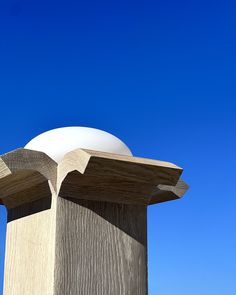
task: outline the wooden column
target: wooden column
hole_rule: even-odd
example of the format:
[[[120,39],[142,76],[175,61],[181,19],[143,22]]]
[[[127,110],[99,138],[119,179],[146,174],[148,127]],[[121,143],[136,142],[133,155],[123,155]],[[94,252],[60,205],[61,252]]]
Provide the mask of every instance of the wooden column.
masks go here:
[[[79,149],[69,153],[65,156],[61,163],[57,164],[45,154],[24,149],[19,149],[0,157],[0,197],[2,204],[8,208],[8,216],[6,250],[4,284],[4,295],[133,295],[147,295],[147,205],[180,198],[187,189],[185,183],[179,180],[182,169],[171,163],[87,150]]]

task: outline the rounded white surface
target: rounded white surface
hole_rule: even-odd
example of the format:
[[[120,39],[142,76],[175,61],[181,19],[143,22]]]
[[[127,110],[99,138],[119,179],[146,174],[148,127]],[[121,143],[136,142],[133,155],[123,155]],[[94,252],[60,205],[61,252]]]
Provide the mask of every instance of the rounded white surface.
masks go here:
[[[26,144],[25,148],[28,149],[44,152],[45,153],[57,162],[61,161],[65,154],[69,152],[78,148],[82,148],[113,153],[132,156],[132,154],[128,147],[119,139],[113,135],[101,130],[85,127],[65,127],[51,130],[43,133],[34,138],[28,143]]]

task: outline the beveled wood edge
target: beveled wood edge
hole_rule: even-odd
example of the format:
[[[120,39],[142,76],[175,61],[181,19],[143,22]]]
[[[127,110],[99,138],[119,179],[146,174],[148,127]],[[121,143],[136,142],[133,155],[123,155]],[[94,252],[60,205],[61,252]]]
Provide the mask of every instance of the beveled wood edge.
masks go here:
[[[152,193],[151,195],[152,195],[150,203],[150,205],[158,203],[163,202],[162,199],[164,195],[165,197],[165,201],[173,200],[182,198],[188,190],[189,189],[189,185],[181,179],[179,179],[179,180],[175,186],[163,185],[162,184],[158,185]]]
[[[3,190],[4,195],[4,188],[6,188],[8,180],[10,186],[14,177],[19,176],[28,171],[27,178],[28,183],[27,186],[23,185],[21,190],[21,182],[17,183],[17,187],[14,187],[14,193],[13,195],[18,193],[22,190],[27,189],[43,182],[43,181],[51,183],[51,188],[49,184],[48,187],[49,191],[52,187],[56,191],[57,164],[57,163],[44,153],[42,152],[20,148],[7,153],[0,156],[0,181],[4,179]],[[34,180],[31,187],[30,182],[30,178],[29,171],[34,176]],[[0,199],[0,204],[6,205],[4,201]],[[35,180],[35,173],[38,174],[38,179]],[[4,200],[9,196],[5,195]],[[0,192],[1,190],[1,184],[0,186]]]
[[[178,182],[175,186],[161,185],[163,184],[158,185],[158,188],[163,191],[171,191],[176,194],[179,198],[181,198],[189,188],[189,185],[181,179],[180,178]]]
[[[116,162],[128,164],[132,165],[133,164],[138,164],[144,167],[152,166],[155,167],[161,167],[174,170],[179,172],[179,175],[177,179],[175,179],[173,185],[176,184],[183,170],[183,169],[172,163],[163,161],[149,159],[130,156],[116,154],[86,149],[75,149],[64,156],[62,160],[58,165],[57,189],[59,193],[61,185],[65,179],[68,174],[73,171],[77,171],[82,174],[86,174],[87,169],[89,165],[90,160],[93,158],[97,158]]]
[[[146,158],[132,156],[117,154],[105,152],[98,151],[87,149],[80,149],[80,150],[85,152],[91,156],[89,157],[97,157],[106,159],[117,160],[124,162],[136,163],[140,164],[149,165],[166,167],[174,169],[179,169],[183,170],[182,168],[170,162]],[[66,155],[66,156],[71,153],[75,152],[77,150],[75,150],[71,152],[67,154]]]
[[[69,173],[73,171],[77,171],[83,175],[90,159],[91,155],[84,150],[82,149],[77,149],[68,153],[63,157],[62,161],[58,163],[57,174],[57,192],[59,192],[62,184],[65,179]]]
[[[0,156],[0,160],[4,163],[11,175],[12,174],[21,170],[30,170],[39,172],[41,174],[55,186],[56,182],[56,177],[57,163],[51,158],[46,154],[42,152],[23,148],[19,148],[4,154]],[[2,178],[1,175],[0,173],[0,178]]]
[[[59,196],[62,185],[66,180],[69,175],[74,171],[80,173],[86,177],[86,174],[90,175],[96,175],[100,172],[96,168],[92,167],[92,173],[90,168],[88,172],[88,167],[90,167],[90,162],[94,159],[98,159],[103,162],[106,171],[106,167],[107,161],[105,160],[116,162],[123,163],[127,165],[133,165],[138,164],[145,169],[151,166],[154,168],[165,168],[175,172],[175,177],[169,182],[173,185],[164,185],[163,189],[161,188],[158,189],[159,193],[163,191],[164,192],[178,184],[177,183],[183,170],[183,169],[174,164],[167,162],[135,157],[131,156],[127,156],[97,151],[85,149],[77,149],[66,154],[63,159],[58,165],[58,173],[57,184],[58,192]],[[155,187],[150,181],[150,186]],[[176,171],[178,171],[178,175],[176,177]],[[151,198],[153,196],[147,196],[147,198]],[[134,183],[134,185],[139,183],[138,182]],[[162,185],[157,183],[156,183],[156,185]]]
[[[181,171],[184,169],[172,163],[163,161],[143,158],[131,156],[122,155],[118,154],[104,152],[86,149],[75,149],[64,156],[62,160],[58,165],[58,172],[59,170],[57,182],[60,188],[61,183],[68,173],[73,171],[77,171],[81,173],[81,174],[85,174],[90,160],[91,158],[95,158],[106,159],[126,163],[135,164],[139,164],[144,166],[146,165],[163,167]]]
[[[142,167],[163,167],[179,173],[178,179],[182,173],[182,169],[176,165],[168,162],[137,157],[120,155],[111,153],[97,151],[85,149],[77,149],[66,154],[61,162],[58,164],[47,155],[42,152],[20,148],[0,156],[0,179],[6,177],[15,173],[19,173],[23,170],[28,170],[35,171],[41,174],[46,180],[50,181],[55,192],[59,193],[61,186],[67,175],[73,171],[77,171],[82,174],[86,174],[86,170],[92,157],[104,161],[111,161],[128,164],[129,165],[138,164]],[[168,185],[158,184],[152,195],[152,199],[150,203],[155,202],[156,196],[163,193],[168,194],[174,198],[178,198],[186,192],[186,186],[181,188],[180,181],[175,185]],[[175,175],[175,182],[179,181]],[[0,204],[4,203],[0,199]]]

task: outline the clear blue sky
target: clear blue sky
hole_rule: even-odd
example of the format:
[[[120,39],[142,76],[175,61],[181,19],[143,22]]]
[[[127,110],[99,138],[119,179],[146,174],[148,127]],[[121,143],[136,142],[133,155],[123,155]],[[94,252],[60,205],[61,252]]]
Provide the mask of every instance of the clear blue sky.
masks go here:
[[[236,6],[235,1],[221,0],[176,1],[172,0],[150,1],[61,1],[1,0],[0,5],[0,132],[0,154],[25,145],[31,138],[42,132],[56,127],[78,125],[100,128],[114,134],[127,143],[135,155],[171,161],[185,168],[184,179],[192,186],[183,200],[156,205],[149,208],[148,226],[149,258],[149,295],[236,295],[236,187],[235,183],[236,149]],[[0,285],[2,287],[6,218],[5,209],[0,207]]]

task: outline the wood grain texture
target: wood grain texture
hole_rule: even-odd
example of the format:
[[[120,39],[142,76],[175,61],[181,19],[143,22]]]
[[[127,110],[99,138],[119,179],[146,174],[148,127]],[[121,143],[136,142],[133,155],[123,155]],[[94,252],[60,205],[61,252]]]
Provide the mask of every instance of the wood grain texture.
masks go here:
[[[189,187],[184,181],[180,179],[175,186],[161,185],[161,184],[157,186],[154,190],[151,195],[150,205],[163,202],[182,198],[189,188]]]
[[[65,199],[52,195],[52,203],[48,204],[48,199],[43,199],[8,210],[8,217],[4,285],[4,295],[36,295],[40,294],[51,295],[81,295],[86,294],[111,295],[147,295],[147,210],[146,206],[140,206],[108,203],[83,200]],[[40,205],[43,211],[35,213]]]
[[[171,163],[160,161],[95,151],[90,150],[78,149],[65,155],[64,159],[57,165],[53,160],[43,153],[24,149],[18,149],[0,157],[0,202],[10,209],[41,198],[50,198],[51,192],[48,184],[51,183],[54,190],[63,198],[74,198],[128,204],[141,204],[146,205],[170,200],[171,199],[176,199],[177,194],[167,194],[165,189],[162,190],[158,185],[171,186],[175,186],[179,179],[183,169]]]
[[[29,204],[25,204],[18,208],[13,208],[8,211],[7,238],[6,243],[5,265],[4,282],[4,295],[53,295],[54,281],[55,249],[56,210],[56,198],[54,194],[52,200],[52,204],[50,208],[33,214],[32,210],[34,206]],[[38,200],[36,206],[48,207],[48,199],[41,199],[43,200]],[[35,211],[39,211],[37,207]]]
[[[47,179],[50,179],[53,186],[55,189],[56,179],[55,174],[57,167],[57,163],[44,153],[42,152],[20,148],[5,154],[0,157],[0,163],[4,164],[5,168],[0,166],[0,173],[1,179],[3,175],[2,171],[7,170],[8,174],[14,174],[14,173],[22,170],[37,171]]]
[[[23,149],[19,149],[0,157],[0,199],[8,210],[8,217],[6,251],[4,285],[4,295],[147,295],[147,205],[179,198],[183,195],[187,188],[186,184],[179,179],[182,172],[181,168],[173,164],[165,162],[87,150],[78,149],[67,154],[59,165],[43,153]]]
[[[55,295],[86,295],[90,294],[103,295],[147,295],[147,241],[146,206],[139,206],[107,203],[82,200],[68,200],[60,198],[58,200],[56,238]]]
[[[0,197],[1,203],[5,205],[8,208],[12,208],[34,200],[38,197],[40,198],[47,197],[51,197],[51,193],[48,182],[49,180],[55,191],[56,189],[57,164],[49,157],[45,154],[40,152],[23,149],[17,149],[0,157]]]
[[[57,184],[59,195],[65,198],[71,197],[79,199],[98,200],[115,203],[134,204],[140,204],[147,205],[151,203],[152,193],[158,184],[169,185],[176,185],[177,182],[182,172],[182,169],[171,163],[122,155],[118,155],[95,151],[78,149],[67,154],[58,166],[58,180]]]
[[[89,176],[95,175],[99,177],[113,176],[115,178],[121,178],[125,180],[139,182],[146,182],[150,184],[158,184],[175,185],[177,182],[182,172],[183,169],[171,163],[155,160],[141,158],[130,156],[119,155],[110,153],[81,149],[77,149],[65,155],[65,156],[58,168],[59,172],[62,176],[58,176],[58,181],[65,177],[67,173],[76,170],[82,174]]]

